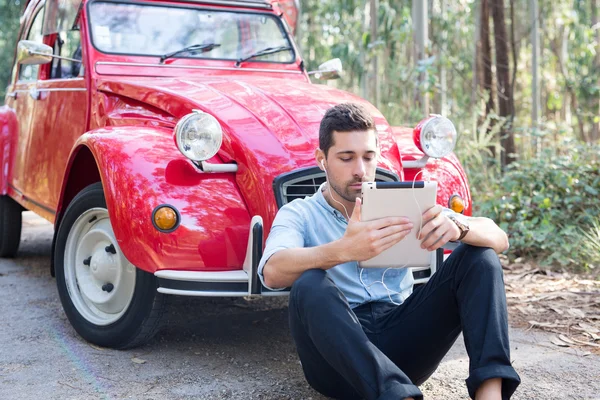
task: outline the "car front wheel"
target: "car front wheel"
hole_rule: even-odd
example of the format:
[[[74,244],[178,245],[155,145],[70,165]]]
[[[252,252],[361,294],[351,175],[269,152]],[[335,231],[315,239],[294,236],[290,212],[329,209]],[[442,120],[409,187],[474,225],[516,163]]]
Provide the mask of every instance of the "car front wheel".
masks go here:
[[[119,247],[112,228],[101,183],[97,183],[87,187],[78,194],[69,205],[57,231],[55,254],[55,263],[58,292],[65,312],[74,329],[86,340],[101,346],[115,348],[130,348],[145,344],[158,330],[161,317],[165,307],[164,296],[157,292],[155,276],[137,268],[128,261]]]
[[[19,204],[7,195],[0,195],[0,257],[10,258],[15,256],[19,248],[22,224],[22,209]]]

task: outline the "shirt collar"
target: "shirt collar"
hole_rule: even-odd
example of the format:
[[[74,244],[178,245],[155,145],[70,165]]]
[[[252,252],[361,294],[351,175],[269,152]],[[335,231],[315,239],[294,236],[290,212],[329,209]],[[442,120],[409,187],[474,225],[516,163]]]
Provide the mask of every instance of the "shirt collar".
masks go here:
[[[330,213],[339,219],[347,223],[345,216],[340,212],[329,204],[325,198],[322,192],[327,182],[323,182],[320,186],[315,194],[315,199],[317,203],[326,209],[328,213]]]

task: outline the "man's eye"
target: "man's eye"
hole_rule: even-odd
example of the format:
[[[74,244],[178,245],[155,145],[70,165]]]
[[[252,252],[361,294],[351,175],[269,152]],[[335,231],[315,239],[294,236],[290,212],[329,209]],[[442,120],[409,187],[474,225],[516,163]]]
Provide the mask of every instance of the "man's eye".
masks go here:
[[[365,157],[364,160],[369,162],[374,160],[376,158],[374,157]]]
[[[348,162],[352,160],[351,158],[341,158],[340,160],[344,162]]]

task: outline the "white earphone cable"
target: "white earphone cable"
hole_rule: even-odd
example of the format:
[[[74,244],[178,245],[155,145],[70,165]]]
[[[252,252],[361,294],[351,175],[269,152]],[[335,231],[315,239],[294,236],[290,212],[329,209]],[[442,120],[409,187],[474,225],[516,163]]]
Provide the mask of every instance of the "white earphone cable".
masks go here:
[[[327,184],[327,185],[331,199],[342,206],[346,215],[348,221],[350,221],[350,217],[346,208],[343,203],[340,202],[334,198],[331,190],[331,186],[329,182],[327,170],[324,164],[324,162],[322,159],[321,164],[322,165],[326,176]]]
[[[362,276],[364,268],[360,267],[357,262],[357,266],[360,270],[359,275],[359,279],[365,290],[378,283],[381,283],[386,290],[389,298],[390,302],[396,305],[401,305],[392,299],[392,295],[401,295],[401,293],[393,290],[389,288],[384,281],[385,275],[389,269],[393,269],[390,267],[385,269],[382,275],[381,280],[373,281],[371,284],[367,285],[363,282]],[[419,232],[421,232],[423,225],[422,211],[416,197],[415,190],[415,185],[417,177],[425,170],[421,169],[413,178],[411,187],[414,201],[419,211],[420,221],[419,226]],[[350,217],[346,208],[343,203],[335,199],[332,193],[327,171],[327,169],[324,164],[324,162],[322,159],[321,164],[323,167],[326,176],[327,184],[329,192],[331,199],[342,206],[347,218],[350,222]],[[408,264],[404,264],[401,268],[405,268]]]
[[[396,305],[402,304],[394,301],[392,297],[394,295],[401,295],[402,293],[391,289],[386,285],[385,280],[385,275],[389,269],[393,269],[390,267],[386,268],[382,274],[381,280],[377,280],[368,285],[365,284],[362,278],[364,268],[357,266],[360,270],[359,275],[359,279],[361,283],[365,288],[365,289],[369,288],[375,284],[380,283],[386,289],[390,302]],[[419,211],[420,222],[419,223],[419,233],[422,229],[423,225],[422,211],[416,197],[415,190],[415,183],[418,175],[424,171],[423,169],[416,173],[413,179],[411,188],[414,200],[417,207]],[[405,264],[398,268],[404,268],[409,264]]]

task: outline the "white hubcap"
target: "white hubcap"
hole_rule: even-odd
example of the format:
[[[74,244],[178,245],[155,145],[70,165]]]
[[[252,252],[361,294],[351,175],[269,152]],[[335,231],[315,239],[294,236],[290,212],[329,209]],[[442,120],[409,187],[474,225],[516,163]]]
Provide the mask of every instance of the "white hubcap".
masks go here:
[[[107,325],[116,321],[126,312],[132,299],[135,287],[135,268],[120,251],[111,226],[107,210],[102,208],[94,208],[83,213],[74,223],[68,236],[65,251],[65,278],[70,297],[77,310],[87,320],[96,325]]]

